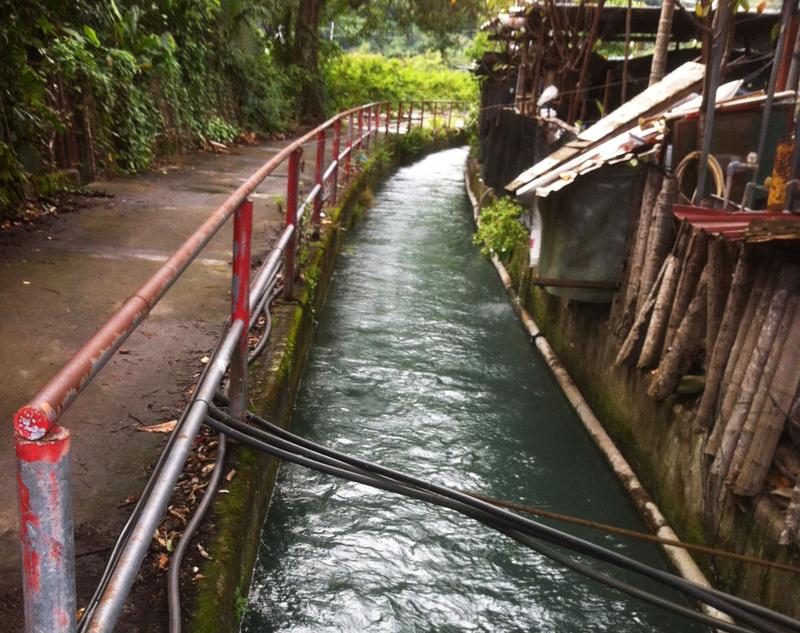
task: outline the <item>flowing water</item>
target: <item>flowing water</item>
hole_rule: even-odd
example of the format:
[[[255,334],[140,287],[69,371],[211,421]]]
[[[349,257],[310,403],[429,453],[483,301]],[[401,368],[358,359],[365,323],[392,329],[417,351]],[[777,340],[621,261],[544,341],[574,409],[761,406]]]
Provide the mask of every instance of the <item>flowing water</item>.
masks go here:
[[[453,487],[640,530],[644,529],[632,506],[519,325],[492,266],[471,243],[472,222],[462,178],[465,149],[441,151],[397,172],[376,194],[373,207],[349,237],[321,320],[294,414],[293,430],[318,442]],[[272,500],[243,628],[247,633],[325,631],[480,631],[625,632],[702,630],[681,619],[585,579],[456,513],[284,464]],[[657,566],[664,564],[656,547],[570,527],[570,531]],[[658,590],[637,578],[637,586]]]

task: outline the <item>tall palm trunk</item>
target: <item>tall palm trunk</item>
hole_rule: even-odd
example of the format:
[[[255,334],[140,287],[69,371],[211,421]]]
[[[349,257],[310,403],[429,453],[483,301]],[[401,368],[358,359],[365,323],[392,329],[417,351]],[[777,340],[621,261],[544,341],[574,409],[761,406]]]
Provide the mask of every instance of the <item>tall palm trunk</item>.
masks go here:
[[[666,71],[667,57],[671,31],[675,2],[674,0],[663,0],[661,10],[658,28],[649,81],[649,85],[656,83],[664,77]]]
[[[301,120],[312,121],[321,119],[324,114],[323,93],[319,65],[319,34],[320,24],[324,8],[325,0],[300,0],[296,21],[294,43],[294,60],[305,72],[298,100],[298,106]]]

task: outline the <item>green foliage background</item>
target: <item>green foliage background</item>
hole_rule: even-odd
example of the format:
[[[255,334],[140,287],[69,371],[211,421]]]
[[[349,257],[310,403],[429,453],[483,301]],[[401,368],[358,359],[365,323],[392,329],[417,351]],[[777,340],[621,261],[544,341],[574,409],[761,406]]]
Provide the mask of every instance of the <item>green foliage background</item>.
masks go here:
[[[424,99],[471,100],[477,98],[477,85],[472,75],[468,72],[447,68],[438,52],[402,58],[388,58],[378,54],[354,52],[333,56],[324,66],[324,76],[330,112],[339,110],[370,101],[387,100],[395,102],[405,99],[420,100]]]
[[[381,12],[398,11],[399,5],[328,1],[320,26],[322,77],[297,64],[292,32],[308,0],[0,0],[0,153],[0,217],[11,215],[29,190],[25,187],[32,174],[45,173],[64,162],[56,154],[66,137],[78,140],[69,147],[84,177],[103,171],[134,172],[148,168],[158,156],[202,145],[208,141],[231,142],[242,130],[265,134],[290,130],[296,124],[299,87],[323,80],[324,109],[328,112],[369,100],[414,98],[462,99],[475,95],[469,74],[447,69],[439,52],[402,60],[383,58],[377,55],[343,54],[338,43],[325,41],[325,22],[369,9],[373,18],[363,29],[378,28]],[[406,4],[423,6],[428,0],[411,0]],[[446,34],[433,34],[442,42]]]

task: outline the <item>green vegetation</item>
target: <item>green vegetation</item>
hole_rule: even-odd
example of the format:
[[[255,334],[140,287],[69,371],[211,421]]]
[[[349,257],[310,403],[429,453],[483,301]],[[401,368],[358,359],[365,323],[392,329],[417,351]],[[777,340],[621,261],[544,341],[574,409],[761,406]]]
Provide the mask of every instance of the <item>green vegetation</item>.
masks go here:
[[[494,253],[501,257],[510,254],[518,244],[527,238],[527,232],[519,220],[523,209],[508,198],[500,198],[496,202],[481,209],[479,227],[473,239],[476,245],[481,245],[481,252],[487,255]]]
[[[466,42],[466,33],[477,24],[481,0],[375,0],[164,0],[156,3],[143,0],[68,0],[58,3],[47,0],[0,0],[0,129],[0,217],[13,215],[27,194],[35,193],[36,176],[61,169],[78,169],[83,182],[102,172],[134,172],[149,168],[158,157],[215,142],[231,143],[242,131],[266,135],[290,130],[300,121],[313,121],[338,108],[376,99],[473,99],[475,90],[469,74],[452,69],[453,46]],[[373,54],[343,53],[341,49],[367,46],[371,37],[396,42],[393,53],[409,54],[399,42],[413,40],[420,55],[388,59]],[[330,40],[329,25],[337,25],[348,41]]]
[[[449,69],[445,66],[439,53],[402,58],[389,59],[380,55],[364,53],[348,53],[332,57],[324,67],[324,75],[328,98],[329,108],[333,111],[372,101],[387,100],[397,102],[404,99],[415,99],[472,100],[476,98],[476,83],[472,75],[467,72]]]

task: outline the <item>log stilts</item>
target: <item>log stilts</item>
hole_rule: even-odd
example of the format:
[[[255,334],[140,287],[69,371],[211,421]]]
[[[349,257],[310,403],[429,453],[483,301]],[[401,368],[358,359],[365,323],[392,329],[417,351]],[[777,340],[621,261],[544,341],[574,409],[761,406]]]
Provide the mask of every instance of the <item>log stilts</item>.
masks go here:
[[[646,300],[654,283],[664,259],[671,249],[675,233],[674,227],[675,223],[671,209],[676,198],[677,188],[676,179],[672,177],[664,177],[655,207],[649,230],[647,244],[638,291],[636,314],[640,313],[642,305]]]
[[[617,335],[627,332],[631,326],[637,313],[636,309],[645,257],[647,252],[647,245],[649,233],[658,195],[662,182],[662,175],[657,169],[651,168],[648,172],[645,182],[640,209],[637,228],[632,252],[629,262],[621,316],[616,326]]]
[[[760,298],[752,320],[747,329],[745,343],[736,364],[728,389],[721,406],[715,430],[719,439],[717,448],[710,472],[712,480],[720,486],[727,473],[743,424],[756,390],[758,381],[777,330],[778,322],[771,308],[777,280],[770,279]],[[721,489],[717,492],[721,495],[725,492]],[[785,305],[780,308],[780,316]],[[767,324],[768,314],[770,318]]]
[[[779,362],[790,330],[795,322],[800,296],[793,295],[788,298],[788,302],[784,301],[785,305],[765,366],[758,380],[758,385],[733,454],[726,478],[726,482],[730,484],[738,477],[742,464],[751,444],[760,419],[765,410],[769,394],[771,383],[779,366]],[[779,288],[773,301],[776,310],[786,289]],[[774,315],[770,314],[764,327],[765,330],[773,325],[769,322]],[[733,492],[741,494],[737,487]]]
[[[753,434],[753,437],[735,483],[734,490],[738,495],[751,496],[760,492],[772,461],[781,435],[784,429],[787,414],[797,394],[800,383],[800,328],[795,324],[789,330],[775,373],[770,383],[767,398]]]
[[[717,336],[720,331],[726,307],[726,300],[732,284],[732,271],[730,265],[730,253],[727,241],[721,238],[707,239],[708,252],[707,259],[708,278],[707,283],[706,351],[707,355],[707,367],[710,367],[710,357],[715,347]]]
[[[653,311],[639,358],[637,367],[641,369],[653,366],[659,359],[671,308],[679,280],[682,266],[680,256],[669,255],[670,262],[661,281],[660,287],[654,303]]]
[[[720,325],[711,354],[702,398],[693,425],[695,432],[704,432],[709,425],[715,410],[722,379],[739,326],[747,305],[755,272],[755,264],[751,250],[743,250],[740,254],[736,267]],[[718,271],[709,270],[707,293],[715,292],[714,284]],[[711,318],[710,312],[707,318]]]
[[[636,319],[621,347],[615,360],[615,365],[619,366],[625,363],[639,352],[640,340],[645,333],[661,282],[666,273],[667,269],[676,265],[676,258],[669,256],[665,259],[659,274],[637,314]]]
[[[669,349],[678,329],[687,312],[687,308],[695,295],[695,292],[705,265],[708,251],[707,244],[708,238],[705,232],[692,229],[688,248],[688,255],[682,269],[666,330],[663,347],[666,353]]]
[[[736,376],[739,381],[746,367],[746,359],[749,360],[749,356],[755,341],[743,352],[744,348],[748,347],[747,339],[748,331],[756,331],[752,326],[756,311],[764,292],[769,273],[769,265],[760,265],[753,284],[749,289],[750,293],[745,309],[738,325],[737,332],[722,377],[719,393],[719,401],[715,423],[704,450],[707,455],[715,455],[724,430],[724,425],[732,405],[731,398],[735,398],[735,390],[731,390],[731,383],[735,381]]]
[[[658,400],[662,400],[671,394],[677,386],[681,376],[687,372],[691,364],[692,359],[703,338],[707,304],[706,293],[708,288],[705,274],[697,285],[696,291],[675,334],[673,344],[666,353],[660,364],[653,380],[648,389],[648,395]]]

